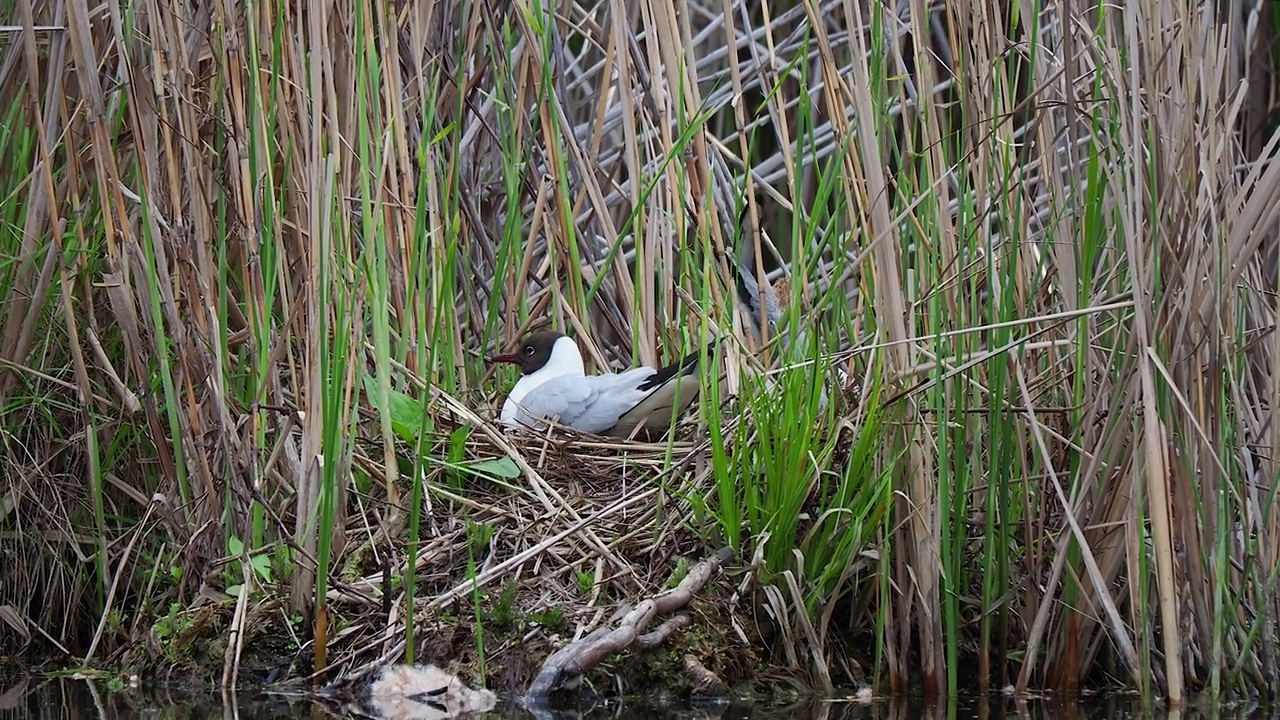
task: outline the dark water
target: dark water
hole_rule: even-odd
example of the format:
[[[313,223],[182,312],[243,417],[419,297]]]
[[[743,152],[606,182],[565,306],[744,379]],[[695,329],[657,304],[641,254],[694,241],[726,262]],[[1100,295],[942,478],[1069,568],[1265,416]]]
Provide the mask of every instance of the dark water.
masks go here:
[[[624,720],[646,718],[678,718],[682,720],[905,720],[919,718],[930,720],[1101,720],[1111,718],[1139,718],[1155,720],[1247,719],[1280,720],[1276,710],[1253,703],[1224,705],[1196,702],[1181,712],[1145,710],[1132,698],[1116,697],[1076,702],[1041,700],[1021,702],[1004,697],[984,698],[970,697],[931,707],[917,703],[884,701],[867,704],[850,701],[807,702],[771,707],[736,704],[712,706],[659,706],[652,702],[609,703],[573,711],[534,716],[508,701],[486,717],[518,720]],[[269,718],[329,718],[360,717],[343,708],[304,699],[251,692],[232,697],[150,689],[121,689],[103,681],[28,677],[0,679],[0,720],[22,720],[142,718],[158,720],[166,718],[221,718],[225,720],[259,720]]]

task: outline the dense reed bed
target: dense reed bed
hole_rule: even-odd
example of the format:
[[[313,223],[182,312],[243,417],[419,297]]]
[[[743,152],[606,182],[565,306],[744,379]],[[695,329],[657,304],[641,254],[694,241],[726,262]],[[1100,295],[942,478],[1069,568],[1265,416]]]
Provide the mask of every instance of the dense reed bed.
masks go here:
[[[385,660],[466,657],[480,676],[513,637],[555,644],[601,624],[621,605],[674,583],[689,564],[728,544],[738,559],[698,615],[740,648],[711,669],[743,678],[776,667],[821,690],[870,680],[885,692],[1124,685],[1155,695],[1273,691],[1280,674],[1276,458],[1280,456],[1277,225],[1280,215],[1274,3],[1138,2],[723,2],[303,3],[15,2],[0,71],[2,468],[0,507],[0,648],[93,665],[215,664],[230,683],[247,656],[277,656],[294,677],[356,676]],[[512,375],[486,370],[480,358],[545,325],[573,333],[595,369],[670,361],[721,337],[698,410],[664,444],[505,437],[491,420]],[[508,679],[527,679],[535,668],[506,662]],[[761,284],[776,302],[744,303]]]

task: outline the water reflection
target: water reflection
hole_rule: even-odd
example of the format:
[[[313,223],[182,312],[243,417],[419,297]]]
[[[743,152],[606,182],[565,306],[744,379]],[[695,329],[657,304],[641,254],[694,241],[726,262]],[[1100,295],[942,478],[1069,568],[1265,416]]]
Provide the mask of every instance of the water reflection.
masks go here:
[[[637,720],[657,718],[676,720],[932,720],[1099,720],[1114,718],[1165,720],[1280,720],[1275,710],[1253,703],[1212,706],[1203,702],[1181,712],[1145,711],[1130,697],[1121,697],[1075,702],[1056,700],[1018,701],[1003,697],[988,698],[972,697],[933,707],[913,702],[880,701],[869,705],[853,701],[803,702],[785,706],[766,707],[736,704],[671,707],[650,702],[606,703],[577,710],[540,713],[535,717],[509,700],[486,718],[520,720]],[[151,720],[221,717],[225,720],[257,720],[269,718],[332,718],[359,717],[342,708],[309,700],[257,693],[224,698],[175,690],[113,688],[113,684],[102,680],[24,678],[0,679],[0,720],[96,720],[140,718]]]

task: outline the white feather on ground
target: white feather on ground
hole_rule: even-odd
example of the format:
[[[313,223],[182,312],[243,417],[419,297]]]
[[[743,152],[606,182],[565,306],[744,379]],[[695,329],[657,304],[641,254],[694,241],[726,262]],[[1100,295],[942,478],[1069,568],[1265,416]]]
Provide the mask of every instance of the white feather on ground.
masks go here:
[[[387,665],[369,687],[369,706],[379,717],[397,720],[443,720],[492,710],[496,704],[496,694],[486,689],[472,689],[452,674],[430,664],[424,665]]]

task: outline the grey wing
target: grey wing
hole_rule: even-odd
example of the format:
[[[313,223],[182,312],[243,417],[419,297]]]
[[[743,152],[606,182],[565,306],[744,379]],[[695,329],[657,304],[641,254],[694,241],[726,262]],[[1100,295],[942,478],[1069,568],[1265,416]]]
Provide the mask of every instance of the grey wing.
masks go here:
[[[537,428],[542,420],[549,420],[564,425],[575,427],[573,419],[582,414],[583,408],[589,405],[594,394],[593,388],[583,381],[582,377],[561,376],[548,381],[536,387],[527,394],[519,404],[519,410],[514,418],[520,423]]]
[[[539,419],[548,419],[583,432],[601,433],[613,427],[622,415],[645,397],[646,393],[637,389],[654,371],[649,368],[636,368],[623,373],[592,376],[563,376],[550,380],[531,391],[521,403],[523,410],[517,417],[523,423],[534,426]]]
[[[593,387],[591,402],[584,404],[571,424],[576,428],[585,432],[602,433],[614,427],[622,416],[632,409],[648,395],[648,391],[639,389],[642,384],[654,374],[654,369],[645,367],[638,367],[616,374],[590,376],[586,379]]]

